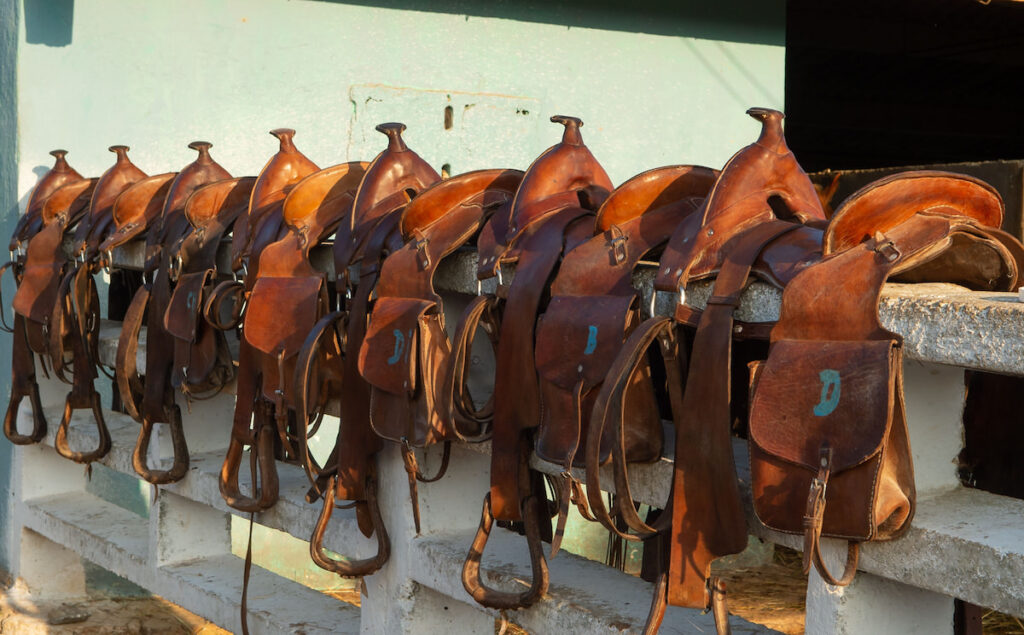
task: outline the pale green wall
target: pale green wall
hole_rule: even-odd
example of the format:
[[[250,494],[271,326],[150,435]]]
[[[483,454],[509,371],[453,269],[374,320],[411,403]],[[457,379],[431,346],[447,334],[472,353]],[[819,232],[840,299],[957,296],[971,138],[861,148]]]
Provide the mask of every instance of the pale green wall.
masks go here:
[[[546,121],[551,114],[571,114],[585,119],[584,138],[617,183],[644,169],[672,163],[703,163],[717,168],[758,133],[758,126],[743,114],[749,106],[783,106],[784,0],[710,0],[560,1],[465,0],[445,4],[424,0],[357,0],[342,2],[263,0],[0,0],[0,211],[4,236],[14,224],[16,198],[22,203],[57,146],[70,149],[69,162],[86,176],[97,175],[112,163],[106,146],[126,142],[136,163],[150,174],[179,168],[192,159],[185,145],[198,137],[214,142],[214,156],[234,174],[255,174],[276,147],[266,130],[284,126],[298,129],[297,145],[321,166],[354,159],[371,159],[384,143],[372,126],[389,119],[408,123],[407,142],[437,167],[450,162],[454,173],[482,167],[526,167],[537,154],[559,138],[559,128]],[[455,128],[443,130],[444,106],[454,107]],[[0,359],[9,360],[10,337],[0,337]],[[15,41],[17,45],[17,101],[13,99]],[[24,7],[24,20],[15,21],[16,8]],[[10,446],[0,443],[1,462]]]
[[[7,237],[13,230],[18,208],[18,197],[17,168],[18,164],[17,125],[17,99],[16,88],[18,15],[17,0],[0,0],[0,215],[0,236]],[[7,569],[9,561],[7,527],[6,523],[11,505],[10,474],[11,445],[0,440],[0,523],[3,530],[0,534],[0,567]],[[5,403],[10,390],[10,363],[12,348],[11,337],[0,335],[0,403]],[[4,301],[9,303],[14,286],[9,280],[4,283]]]

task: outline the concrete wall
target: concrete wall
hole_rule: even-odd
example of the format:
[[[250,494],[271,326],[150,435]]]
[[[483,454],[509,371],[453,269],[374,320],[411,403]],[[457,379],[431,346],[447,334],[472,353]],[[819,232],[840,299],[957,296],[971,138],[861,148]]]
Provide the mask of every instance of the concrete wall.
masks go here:
[[[381,121],[398,120],[408,124],[407,141],[436,167],[449,164],[452,174],[483,167],[526,167],[538,153],[558,139],[560,129],[546,121],[551,114],[573,114],[585,120],[584,137],[617,184],[644,169],[672,163],[698,163],[718,167],[757,134],[757,125],[743,114],[750,105],[783,107],[784,1],[637,0],[631,3],[573,0],[564,2],[463,0],[440,12],[427,0],[356,0],[345,2],[262,0],[87,0],[0,0],[0,235],[7,235],[32,186],[50,163],[49,149],[67,147],[71,164],[86,176],[97,175],[112,163],[107,145],[130,144],[132,160],[149,174],[178,169],[193,158],[185,144],[199,138],[214,142],[213,156],[234,174],[255,174],[276,147],[267,130],[284,126],[298,129],[296,144],[320,166],[373,157],[384,145],[372,128]],[[0,359],[9,359],[10,338],[0,336]],[[444,128],[445,108],[452,107],[452,128]],[[7,378],[0,374],[0,392],[8,393]],[[0,465],[10,446],[0,442]],[[0,472],[0,488],[6,488],[7,475]]]

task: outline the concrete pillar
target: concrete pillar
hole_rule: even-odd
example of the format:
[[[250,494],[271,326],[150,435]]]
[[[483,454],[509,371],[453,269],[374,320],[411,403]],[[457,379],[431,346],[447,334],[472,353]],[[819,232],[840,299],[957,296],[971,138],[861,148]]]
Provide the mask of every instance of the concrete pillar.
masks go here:
[[[215,557],[231,553],[231,516],[207,505],[189,500],[164,489],[160,493],[150,515],[149,561],[156,567],[202,558]]]
[[[940,635],[953,633],[953,598],[882,578],[860,571],[848,587],[834,587],[824,582],[812,567],[807,589],[805,632],[809,635],[821,634],[836,635],[861,635],[867,633],[878,635]],[[841,571],[841,559],[846,553],[845,543],[828,539],[823,546],[823,554],[832,571]]]
[[[33,499],[82,491],[85,483],[82,466],[62,458],[50,448],[38,445],[14,446],[12,465],[13,516],[11,526],[17,529],[9,534],[9,546],[11,573],[15,579],[21,579],[34,598],[63,599],[86,596],[85,573],[81,556],[22,526],[27,503]],[[20,413],[21,418],[31,417],[27,401]]]
[[[477,608],[466,593],[464,599],[444,596],[413,582],[410,574],[411,542],[416,538],[406,474],[399,446],[388,443],[378,459],[380,478],[380,503],[384,521],[391,537],[392,552],[388,563],[377,573],[366,578],[362,609],[361,632],[366,633],[400,633],[443,632],[449,634],[493,632],[494,618]],[[489,455],[455,447],[448,472],[438,483],[419,483],[421,534],[467,532],[476,528],[489,475]],[[421,469],[427,474],[434,474],[440,462],[441,447],[418,452]],[[468,492],[467,484],[480,484],[481,492]]]

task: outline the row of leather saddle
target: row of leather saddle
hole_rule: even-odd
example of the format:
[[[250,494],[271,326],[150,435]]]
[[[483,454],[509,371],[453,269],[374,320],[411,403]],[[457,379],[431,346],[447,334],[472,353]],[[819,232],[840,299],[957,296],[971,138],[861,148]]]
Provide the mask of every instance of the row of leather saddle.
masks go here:
[[[1024,247],[1000,229],[1004,204],[993,188],[969,176],[911,171],[870,184],[828,216],[817,192],[784,142],[781,112],[751,108],[762,129],[757,140],[734,155],[721,170],[685,164],[648,170],[615,187],[582,140],[579,119],[557,116],[564,137],[526,169],[479,170],[444,179],[404,144],[401,124],[381,124],[389,144],[371,163],[348,162],[321,170],[295,148],[292,130],[274,130],[281,147],[257,177],[233,178],[209,157],[209,144],[194,142],[200,158],[179,172],[146,177],[116,145],[117,163],[99,179],[83,179],[56,150],[56,165],[38,184],[11,242],[18,288],[14,301],[14,387],[3,430],[13,443],[38,443],[47,433],[35,378],[36,364],[72,385],[54,446],[63,456],[88,464],[111,449],[97,392],[99,305],[94,275],[111,262],[113,248],[146,238],[145,268],[123,321],[115,370],[119,407],[142,424],[132,461],[139,474],[154,485],[180,480],[188,471],[188,448],[174,394],[206,399],[236,381],[235,411],[220,479],[222,496],[235,509],[254,513],[272,507],[278,496],[277,460],[301,464],[312,483],[306,499],[324,501],[310,547],[316,564],[344,576],[370,575],[388,560],[391,545],[377,503],[376,456],[388,440],[402,448],[415,524],[419,527],[418,484],[443,477],[453,442],[492,441],[491,474],[480,526],[463,567],[463,585],[479,603],[502,610],[530,606],[546,593],[548,576],[542,541],[556,554],[571,505],[625,541],[642,542],[656,592],[646,630],[657,631],[666,604],[714,609],[720,631],[728,628],[723,584],[710,576],[711,560],[744,549],[748,532],[733,460],[733,436],[748,437],[756,516],[769,527],[805,536],[805,567],[813,563],[832,584],[847,584],[856,570],[858,542],[896,538],[909,526],[914,506],[913,474],[902,402],[900,337],[883,329],[876,316],[879,293],[886,280],[955,282],[979,290],[1016,289]],[[530,587],[513,592],[488,588],[480,574],[481,557],[495,519],[525,533],[533,569]],[[497,278],[497,291],[472,298],[457,325],[449,325],[433,278],[444,258],[475,246],[478,281]],[[676,428],[671,499],[643,519],[630,496],[627,464],[661,459],[666,419]],[[362,560],[329,557],[321,543],[337,501],[351,501],[363,533],[377,539],[378,554]],[[755,279],[785,289],[778,323],[740,323],[733,316],[743,290]],[[493,396],[484,404],[467,389],[476,335],[485,333],[496,357]],[[634,272],[657,261],[654,288],[678,294],[673,316],[658,316],[633,285]],[[72,411],[91,408],[100,441],[95,449],[73,450],[66,436]],[[341,404],[337,438],[326,461],[317,461],[308,448],[331,402]],[[153,426],[167,423],[175,452],[170,469],[152,469],[146,459]],[[849,559],[842,576],[833,576],[820,560],[821,535],[849,540]],[[437,444],[445,446],[438,474],[424,475],[414,450]],[[687,286],[713,279],[713,293],[703,309],[687,304]],[[312,249],[332,243],[335,280],[311,264]],[[528,465],[532,452],[564,469],[550,484]],[[33,430],[25,435],[16,429],[18,406],[25,396],[32,402]],[[607,506],[599,469],[610,463],[616,495]],[[217,249],[229,241],[232,274],[217,271]],[[147,365],[141,373],[135,362],[143,324]],[[238,359],[233,360],[225,333],[239,333]],[[586,488],[573,476],[573,467],[585,467]],[[240,475],[248,451],[249,484]]]

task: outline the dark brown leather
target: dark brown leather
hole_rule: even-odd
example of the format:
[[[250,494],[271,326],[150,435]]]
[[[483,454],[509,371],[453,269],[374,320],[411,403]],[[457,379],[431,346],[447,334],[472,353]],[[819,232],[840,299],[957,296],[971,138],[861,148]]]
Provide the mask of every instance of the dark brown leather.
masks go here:
[[[784,290],[781,318],[773,331],[768,361],[753,368],[750,425],[750,451],[755,510],[761,522],[777,530],[805,535],[804,571],[813,563],[825,581],[838,585],[849,584],[856,570],[859,541],[895,539],[908,529],[915,507],[914,477],[903,401],[901,337],[882,328],[876,312],[882,285],[892,276],[919,281],[953,281],[983,290],[1006,290],[1018,287],[1017,259],[992,230],[1002,222],[1002,202],[990,187],[969,177],[935,172],[912,172],[876,181],[851,196],[835,214],[823,239],[826,259],[803,270]],[[821,535],[850,540],[845,571],[837,577],[822,562],[819,545]]]
[[[351,212],[355,192],[366,173],[366,164],[353,162],[311,174],[297,184],[287,198],[276,202],[277,211],[265,212],[279,215],[286,223],[284,237],[252,252],[256,260],[247,275],[246,286],[252,288],[248,295],[240,346],[236,404],[229,448],[221,471],[220,490],[228,504],[244,511],[258,511],[272,506],[277,498],[277,480],[272,440],[279,439],[286,458],[297,460],[301,455],[295,436],[305,437],[305,424],[296,432],[296,394],[293,385],[297,356],[306,337],[320,318],[329,313],[326,274],[315,269],[310,261],[310,251]],[[269,187],[259,188],[262,181],[278,184],[291,173],[295,151],[289,146],[290,135],[282,134],[282,164],[289,169],[278,176],[269,171],[275,165],[273,160],[258,179],[252,193],[253,201],[265,201],[256,195],[271,191]],[[253,446],[254,461],[260,465],[259,480],[253,473],[252,496],[243,495],[237,483],[244,445]]]
[[[59,149],[49,152],[55,159],[55,164],[37,183],[30,196],[25,211],[19,219],[13,232],[9,246],[10,252],[18,249],[32,237],[43,226],[42,213],[46,200],[59,189],[64,186],[85,179],[68,164],[65,158],[67,151]]]
[[[174,251],[180,249],[183,237],[191,231],[184,212],[189,197],[201,187],[231,178],[226,171],[210,158],[208,142],[194,142],[188,146],[198,152],[197,159],[185,167],[151,197],[146,212],[138,217],[151,221],[142,228],[133,227],[118,232],[104,245],[108,249],[145,233],[147,243],[144,270],[153,273],[152,281],[139,288],[125,317],[119,342],[115,374],[122,402],[128,413],[140,423],[140,432],[133,451],[133,468],[145,480],[156,485],[179,481],[187,471],[189,464],[188,450],[179,409],[174,400],[172,377],[174,366],[175,340],[164,320],[180,273],[180,255]],[[231,379],[233,368],[225,343],[206,328],[206,340],[194,362],[199,389],[218,389]],[[148,462],[148,452],[154,426],[159,423],[167,424],[173,447],[172,465],[166,469],[153,469]],[[137,337],[144,319],[147,327],[145,381],[138,378],[135,362],[138,345]],[[193,309],[198,307],[199,299],[195,298]]]
[[[134,165],[127,156],[128,146],[116,145],[108,149],[117,156],[115,165],[102,174],[97,184],[86,215],[80,220],[74,232],[72,243],[72,255],[77,258],[93,259],[100,244],[107,234],[111,231],[113,206],[119,196],[130,186],[146,177],[145,173]]]
[[[237,222],[233,232],[231,256],[232,269],[238,272],[251,257],[254,265],[262,247],[277,239],[281,224],[281,211],[284,200],[291,188],[305,177],[320,169],[295,147],[293,140],[296,130],[281,128],[269,132],[280,141],[278,152],[270,159],[261,171],[256,185],[253,189],[247,214],[242,222]],[[258,240],[262,223],[267,226]]]
[[[481,525],[463,570],[463,585],[479,603],[495,608],[528,607],[542,597],[547,587],[547,570],[543,555],[530,538],[530,554],[535,577],[528,592],[510,595],[485,586],[479,571],[479,553],[485,549],[491,518],[499,520],[526,520],[526,534],[539,536],[541,513],[533,508],[545,504],[536,497],[527,464],[532,445],[529,434],[541,423],[540,395],[534,349],[535,327],[547,284],[563,255],[594,236],[593,213],[607,197],[613,186],[603,169],[584,144],[580,134],[581,120],[557,115],[551,120],[564,126],[562,141],[544,152],[527,170],[508,214],[494,215],[478,237],[478,278],[484,279],[498,275],[502,264],[516,263],[516,275],[510,283],[501,285],[498,292],[504,304],[496,355],[491,473],[491,491],[485,502]],[[459,340],[460,345],[471,346],[471,340]]]
[[[536,341],[536,363],[540,382],[541,420],[536,439],[536,452],[541,458],[563,465],[562,479],[558,481],[559,515],[551,551],[552,557],[557,553],[571,501],[575,501],[585,518],[592,519],[581,490],[571,473],[572,465],[583,465],[591,412],[605,375],[630,332],[643,320],[639,294],[632,285],[632,273],[639,261],[661,247],[684,218],[697,210],[716,179],[717,171],[696,166],[673,166],[649,171],[631,179],[612,192],[597,214],[602,232],[565,255],[550,289],[552,297],[538,323]],[[624,459],[631,462],[650,462],[660,458],[662,450],[662,428],[649,365],[645,362],[632,370],[630,385],[620,397],[631,416],[615,437],[608,427],[597,461],[605,462],[614,443],[622,439]],[[598,512],[608,518],[602,502]]]
[[[63,416],[56,435],[55,447],[60,454],[76,462],[89,463],[105,455],[111,446],[94,381],[97,376],[97,352],[100,321],[98,292],[92,276],[99,245],[112,226],[112,208],[117,197],[126,189],[146,176],[128,160],[126,146],[112,146],[118,160],[97,182],[78,180],[55,191],[47,200],[43,210],[44,228],[32,238],[26,253],[24,274],[14,299],[15,312],[23,316],[24,340],[33,352],[48,360],[55,375],[72,386],[66,400]],[[66,438],[72,413],[75,409],[90,409],[99,435],[98,445],[92,450],[79,451],[71,449]],[[73,251],[80,262],[74,266],[66,260],[63,245],[64,236],[77,221]],[[24,391],[18,389],[12,397],[19,400]],[[87,206],[82,203],[87,193],[91,195]],[[32,372],[32,379],[14,382],[22,385],[35,379]],[[16,334],[16,345],[20,345],[21,336]],[[23,361],[27,358],[20,353],[16,358]],[[37,419],[33,436],[40,427]]]
[[[382,265],[376,288],[376,298],[358,357],[359,373],[372,387],[370,397],[370,422],[377,435],[403,445],[409,477],[415,524],[418,532],[419,522],[416,481],[431,482],[442,477],[446,463],[435,476],[428,478],[420,472],[412,448],[452,441],[454,436],[445,388],[450,364],[450,345],[445,328],[442,302],[433,285],[433,277],[441,261],[472,238],[491,214],[502,213],[509,207],[524,173],[514,170],[484,170],[464,174],[435,184],[418,195],[402,212],[401,229],[405,245],[389,255]]]
[[[403,123],[380,124],[376,129],[389,137],[388,147],[373,160],[360,184],[350,215],[338,227],[334,247],[339,309],[323,317],[306,338],[298,357],[295,380],[298,403],[298,419],[303,425],[316,418],[328,399],[340,397],[341,421],[336,442],[322,469],[303,451],[304,463],[313,486],[306,498],[311,501],[323,496],[325,509],[320,519],[330,518],[326,508],[337,500],[353,500],[360,529],[367,536],[376,534],[379,548],[376,556],[364,561],[317,560],[321,566],[345,575],[364,575],[376,570],[387,561],[389,550],[375,495],[375,455],[383,445],[370,424],[371,387],[358,372],[359,354],[367,327],[370,302],[385,256],[402,248],[402,211],[410,199],[439,179],[437,173],[402,141]],[[321,551],[320,531],[311,542],[311,550]],[[358,280],[354,282],[348,267],[359,264]],[[319,399],[311,394],[319,387]],[[333,490],[331,495],[325,494],[325,487]]]
[[[785,144],[781,112],[753,108],[748,113],[763,124],[759,140],[735,154],[724,167],[699,212],[684,218],[666,245],[655,281],[656,289],[680,293],[673,321],[697,328],[692,353],[687,355],[674,325],[661,318],[642,325],[619,354],[597,400],[590,426],[596,431],[611,428],[612,454],[617,491],[626,494],[618,509],[620,521],[636,533],[616,532],[630,540],[655,537],[664,526],[649,527],[629,504],[623,434],[632,411],[623,408],[623,394],[633,372],[642,362],[645,350],[656,341],[661,343],[676,434],[675,469],[671,498],[662,517],[671,517],[671,529],[663,572],[666,576],[664,588],[669,604],[700,608],[711,607],[710,562],[715,558],[742,550],[747,544],[747,531],[734,470],[731,446],[731,343],[734,331],[733,312],[751,274],[780,287],[808,263],[820,258],[820,240],[825,218],[815,189]],[[716,276],[714,293],[703,312],[685,304],[685,286],[691,281]],[[596,439],[589,439],[589,481],[597,488],[596,469],[601,452]],[[766,334],[766,329],[754,328],[753,335]],[[724,621],[718,624],[720,631],[728,627]],[[649,624],[658,622],[653,613]],[[659,601],[651,607],[658,612]]]

